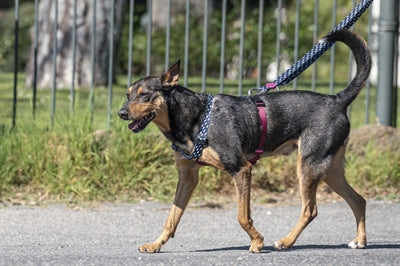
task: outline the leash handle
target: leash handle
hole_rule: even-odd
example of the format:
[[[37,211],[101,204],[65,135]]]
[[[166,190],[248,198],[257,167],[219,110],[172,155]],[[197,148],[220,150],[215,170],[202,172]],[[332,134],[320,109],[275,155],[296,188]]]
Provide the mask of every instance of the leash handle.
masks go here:
[[[273,83],[269,83],[257,89],[257,93],[264,93],[281,85],[285,85],[294,79],[302,73],[306,69],[311,65],[323,54],[335,43],[328,42],[323,39],[316,44],[310,51],[301,58],[293,65],[278,77]],[[351,28],[354,24],[359,18],[373,2],[373,0],[362,0],[338,25],[334,27],[330,33],[341,30],[345,28]],[[249,95],[252,93],[249,91]]]

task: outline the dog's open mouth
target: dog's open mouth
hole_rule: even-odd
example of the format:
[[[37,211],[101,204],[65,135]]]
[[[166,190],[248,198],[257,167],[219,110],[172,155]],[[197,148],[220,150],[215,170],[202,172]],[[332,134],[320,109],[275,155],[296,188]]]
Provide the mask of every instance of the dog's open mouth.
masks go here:
[[[127,127],[135,133],[137,133],[143,130],[155,117],[155,113],[153,112],[152,112],[137,120],[132,121]]]

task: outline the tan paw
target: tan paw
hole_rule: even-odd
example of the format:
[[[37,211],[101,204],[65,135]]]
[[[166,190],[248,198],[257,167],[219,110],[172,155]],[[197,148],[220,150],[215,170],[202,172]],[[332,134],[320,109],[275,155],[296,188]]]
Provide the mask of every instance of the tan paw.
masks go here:
[[[264,247],[263,238],[263,237],[260,239],[253,239],[249,251],[253,253],[259,253],[261,252],[263,247]]]
[[[292,247],[288,245],[286,244],[285,244],[284,240],[278,240],[273,243],[273,246],[274,250],[283,251],[283,250],[287,250],[291,248]]]
[[[147,244],[140,247],[139,251],[143,253],[156,253],[160,251],[162,245],[160,244],[155,243],[153,244]]]

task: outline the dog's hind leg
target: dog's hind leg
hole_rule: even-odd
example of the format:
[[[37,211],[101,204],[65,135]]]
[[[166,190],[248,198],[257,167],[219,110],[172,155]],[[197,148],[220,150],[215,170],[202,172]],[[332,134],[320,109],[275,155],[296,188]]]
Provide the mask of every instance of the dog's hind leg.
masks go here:
[[[298,221],[296,225],[286,237],[275,242],[273,246],[275,250],[283,250],[290,249],[307,225],[317,216],[316,193],[317,187],[322,176],[317,166],[313,165],[307,160],[303,158],[299,148],[297,163],[297,173],[299,181],[299,188],[301,196],[302,202],[302,206],[300,216]]]
[[[345,150],[345,146],[343,146],[336,155],[334,160],[331,166],[328,170],[326,177],[324,180],[336,193],[346,200],[353,212],[356,220],[357,228],[357,237],[348,244],[349,247],[354,248],[364,248],[366,244],[365,216],[366,207],[366,203],[365,199],[356,192],[347,182],[345,178],[344,171],[345,158],[344,156]]]
[[[250,216],[250,197],[251,175],[251,164],[247,162],[246,166],[242,167],[239,172],[234,175],[234,181],[237,195],[238,205],[238,220],[242,228],[246,231],[249,236],[251,240],[251,245],[249,251],[255,253],[260,253],[264,245],[263,240],[263,236],[257,231],[253,225],[253,221]]]
[[[140,252],[144,252],[151,253],[159,252],[162,246],[167,242],[170,237],[174,237],[175,232],[182,215],[186,207],[193,192],[198,183],[198,174],[200,166],[196,162],[183,158],[180,153],[175,153],[175,159],[178,170],[179,175],[179,179],[175,196],[174,203],[169,213],[164,229],[161,234],[155,242],[151,244],[147,244],[140,247]]]

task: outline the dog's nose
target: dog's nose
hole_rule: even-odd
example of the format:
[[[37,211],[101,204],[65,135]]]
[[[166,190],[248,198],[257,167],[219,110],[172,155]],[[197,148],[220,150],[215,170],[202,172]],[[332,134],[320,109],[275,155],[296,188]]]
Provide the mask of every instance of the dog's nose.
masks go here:
[[[128,118],[128,111],[125,109],[121,109],[118,113],[119,117],[122,119],[127,120]]]

